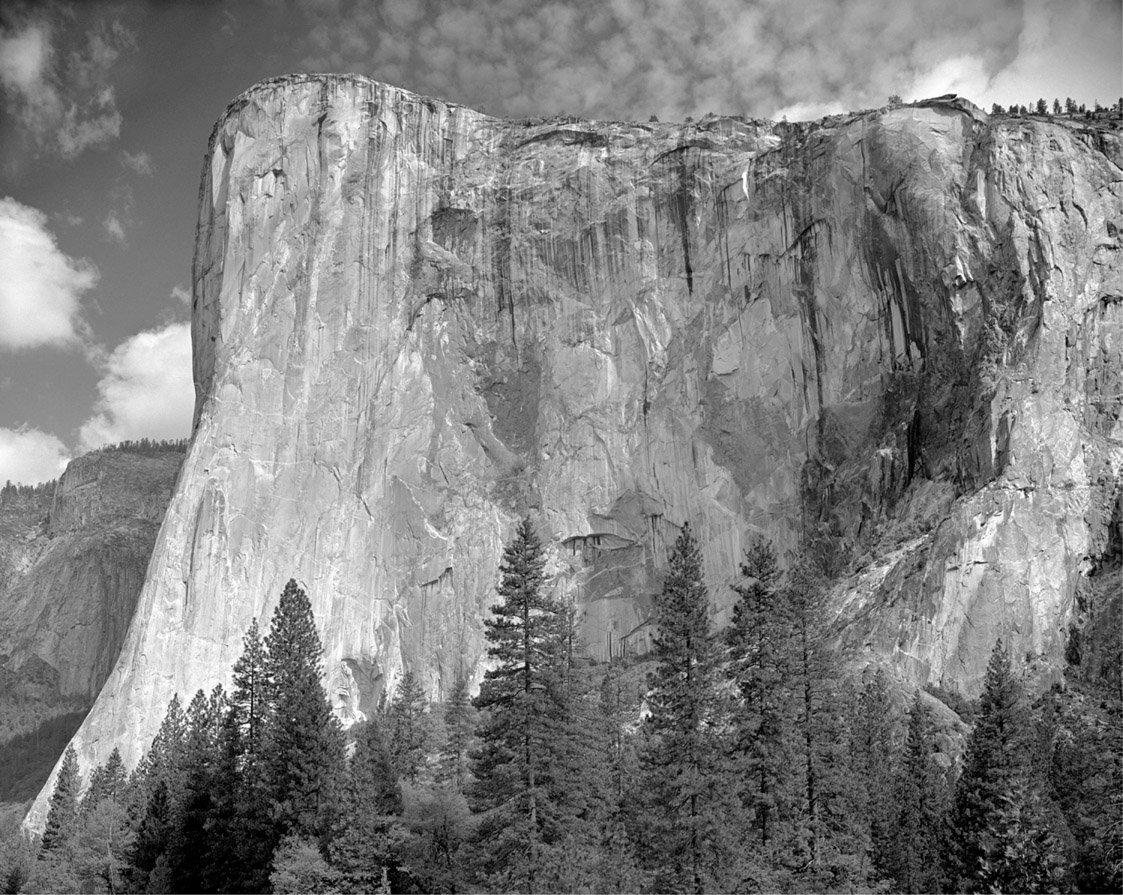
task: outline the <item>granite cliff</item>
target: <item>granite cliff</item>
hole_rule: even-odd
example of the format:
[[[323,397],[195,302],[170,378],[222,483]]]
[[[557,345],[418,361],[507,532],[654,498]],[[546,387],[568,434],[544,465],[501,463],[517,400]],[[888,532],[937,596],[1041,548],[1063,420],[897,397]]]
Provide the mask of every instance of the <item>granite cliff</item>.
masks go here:
[[[668,546],[687,519],[699,534],[718,620],[727,617],[737,562],[751,537],[768,536],[788,559],[810,552],[837,576],[838,635],[894,667],[902,677],[975,694],[995,636],[1011,638],[1019,662],[1050,678],[1089,612],[1087,579],[1113,574],[1119,559],[1123,411],[1123,142],[1112,127],[1026,118],[992,119],[954,97],[798,125],[727,117],[644,125],[567,119],[502,120],[355,76],[296,76],[261,82],[235,101],[215,126],[204,167],[194,264],[195,431],[120,658],[74,743],[87,767],[118,746],[131,764],[147,745],[171,696],[224,681],[252,617],[267,620],[288,577],[306,584],[323,636],[329,697],[345,719],[370,711],[406,666],[439,695],[459,669],[482,673],[483,625],[503,544],[518,516],[530,512],[548,541],[556,587],[579,601],[589,653],[599,658],[646,648],[648,618]],[[29,821],[42,821],[43,795]]]
[[[34,490],[9,488],[0,500],[0,672],[12,681],[33,680],[42,698],[68,697],[93,701],[114,666],[141,591],[149,559],[184,456],[182,450],[145,454],[124,450],[94,451],[72,461],[55,485]]]

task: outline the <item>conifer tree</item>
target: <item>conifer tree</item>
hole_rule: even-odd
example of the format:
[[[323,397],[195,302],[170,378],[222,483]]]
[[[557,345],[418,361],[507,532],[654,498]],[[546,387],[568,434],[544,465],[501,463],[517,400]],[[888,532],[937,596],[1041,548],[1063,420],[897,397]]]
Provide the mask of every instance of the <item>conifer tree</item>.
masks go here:
[[[451,690],[445,712],[446,741],[442,750],[441,779],[453,788],[456,792],[463,793],[466,787],[468,771],[467,764],[475,726],[475,710],[470,698],[468,677],[458,670]]]
[[[165,780],[159,780],[152,792],[138,826],[129,860],[134,891],[151,891],[148,880],[161,857],[166,861],[172,834],[173,819],[168,786]]]
[[[641,757],[644,786],[651,798],[654,826],[647,839],[648,862],[656,868],[655,884],[660,891],[700,893],[723,885],[714,874],[730,870],[730,853],[723,842],[730,823],[729,801],[731,780],[724,772],[721,743],[717,733],[726,720],[719,696],[719,651],[711,632],[708,594],[703,576],[701,554],[688,523],[678,537],[669,558],[669,566],[656,607],[655,657],[658,663],[649,680],[649,715],[644,724],[649,738]]]
[[[343,794],[337,834],[331,844],[332,863],[342,874],[347,885],[355,891],[375,891],[381,879],[383,870],[394,870],[395,858],[390,849],[389,837],[396,818],[402,811],[402,797],[393,760],[377,719],[371,718],[355,726],[355,749],[347,770],[347,785]]]
[[[933,719],[931,710],[923,701],[918,690],[909,713],[908,732],[899,768],[893,779],[893,793],[896,805],[894,821],[890,834],[890,854],[887,868],[896,886],[896,890],[905,893],[927,893],[939,891],[940,825],[945,803],[945,784],[932,758]]]
[[[74,833],[78,810],[78,796],[80,785],[78,761],[73,746],[68,744],[49,803],[48,813],[41,846],[41,854],[46,855],[66,844]]]
[[[124,796],[127,782],[127,774],[118,748],[114,747],[105,763],[96,767],[90,776],[90,780],[79,806],[79,819],[84,820],[90,816],[101,802],[107,799],[117,799]]]
[[[290,835],[327,841],[338,799],[337,786],[345,763],[342,731],[332,712],[322,685],[322,648],[308,597],[295,580],[288,581],[272,619],[265,644],[268,653],[264,675],[270,683],[270,710],[262,731],[262,757],[265,786],[274,815],[274,842]]]
[[[483,873],[496,887],[539,890],[548,849],[565,835],[561,805],[565,783],[556,778],[553,758],[567,710],[563,668],[566,631],[561,631],[558,620],[564,608],[545,591],[543,547],[528,517],[518,524],[514,540],[505,550],[500,568],[499,603],[492,608],[493,617],[485,620],[488,654],[497,664],[487,672],[474,705],[483,712],[478,731],[480,748],[473,756],[474,783],[470,794],[481,813],[477,839]]]
[[[181,778],[168,857],[170,873],[179,891],[201,892],[209,889],[203,874],[213,866],[216,842],[212,835],[215,802],[218,789],[216,775],[221,762],[220,739],[223,718],[227,709],[224,689],[219,685],[208,697],[201,689],[197,691],[186,712],[186,727],[182,754],[178,772]]]
[[[895,811],[896,803],[893,790],[893,736],[894,718],[889,696],[888,678],[883,668],[878,668],[872,678],[867,681],[860,695],[854,733],[857,754],[855,762],[860,791],[864,796],[860,804],[860,817],[868,828],[868,835],[874,865],[883,878],[888,878],[895,849],[891,843],[891,833],[896,823]]]
[[[806,566],[796,566],[783,593],[790,630],[790,656],[786,663],[797,708],[794,720],[796,767],[802,794],[800,836],[796,844],[796,860],[809,878],[832,872],[828,856],[859,852],[866,847],[860,824],[855,823],[853,771],[848,762],[853,750],[840,734],[848,728],[845,720],[846,697],[838,657],[830,646],[827,636],[826,586],[816,572]]]
[[[398,777],[414,783],[425,760],[430,738],[430,725],[426,710],[426,698],[420,683],[412,671],[407,671],[400,681],[388,713],[388,724],[390,732],[390,750]]]
[[[236,737],[232,743],[242,765],[254,761],[260,749],[262,728],[269,709],[269,683],[266,673],[266,651],[259,632],[257,619],[253,618],[249,629],[243,638],[243,652],[233,668],[233,680],[234,688],[230,701],[231,721]]]
[[[739,697],[733,717],[735,759],[743,779],[744,800],[763,852],[769,851],[792,767],[791,738],[793,696],[790,691],[788,667],[791,631],[786,615],[787,606],[780,597],[780,574],[774,550],[768,543],[758,539],[751,544],[741,564],[742,581],[732,586],[739,599],[734,606],[732,623],[724,634],[728,655],[727,674],[737,688]]]
[[[951,827],[952,833],[951,866],[955,888],[967,892],[1012,891],[1034,891],[1051,886],[1059,870],[1061,845],[1051,833],[1039,793],[1035,791],[1026,736],[1029,730],[1020,683],[1014,675],[1002,639],[997,640],[987,668],[978,721],[968,741],[964,771],[956,785]]]

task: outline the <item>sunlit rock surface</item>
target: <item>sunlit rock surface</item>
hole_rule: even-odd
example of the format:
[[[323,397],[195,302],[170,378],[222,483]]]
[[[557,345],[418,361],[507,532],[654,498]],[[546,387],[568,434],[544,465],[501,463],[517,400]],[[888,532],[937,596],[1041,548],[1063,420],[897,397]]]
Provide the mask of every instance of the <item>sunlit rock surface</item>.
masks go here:
[[[1107,127],[1024,119],[990,119],[965,102],[944,100],[800,125],[713,117],[689,125],[499,119],[354,76],[293,76],[255,85],[217,123],[204,169],[194,271],[195,433],[120,660],[75,742],[84,766],[103,759],[116,744],[131,765],[153,736],[169,699],[225,680],[253,616],[266,623],[290,576],[306,585],[322,632],[330,697],[344,719],[368,712],[407,666],[438,696],[460,668],[482,674],[483,625],[503,544],[518,517],[529,511],[551,546],[551,575],[580,604],[589,652],[597,657],[644,649],[666,551],[687,519],[700,537],[718,620],[728,618],[731,578],[751,537],[770,537],[787,562],[811,552],[846,581],[835,592],[843,640],[891,662],[906,678],[976,694],[995,636],[1011,638],[1017,662],[1059,668],[1079,583],[1110,550],[1123,456],[1120,135]]]
[[[89,454],[72,461],[56,485],[33,497],[8,491],[0,508],[0,665],[18,680],[24,667],[39,675],[38,666],[45,662],[59,691],[52,696],[95,698],[115,664],[144,582],[147,565],[184,456],[182,451],[168,451],[151,455],[116,450]]]

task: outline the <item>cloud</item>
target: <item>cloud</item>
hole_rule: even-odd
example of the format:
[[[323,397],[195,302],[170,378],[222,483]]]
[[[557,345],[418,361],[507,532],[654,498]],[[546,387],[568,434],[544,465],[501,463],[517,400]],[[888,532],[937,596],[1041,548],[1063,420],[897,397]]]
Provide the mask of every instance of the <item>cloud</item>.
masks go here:
[[[36,484],[56,478],[63,472],[70,456],[64,444],[55,435],[31,428],[10,429],[0,427],[0,483]]]
[[[194,403],[194,389],[192,371],[190,324],[172,323],[162,328],[140,333],[119,345],[105,361],[105,374],[97,386],[99,396],[91,416],[82,426],[79,433],[80,450],[89,451],[108,443],[140,438],[177,439],[189,436]]]
[[[122,165],[137,174],[144,176],[151,176],[154,172],[154,166],[151,156],[148,152],[142,151],[135,153],[130,153],[126,151],[122,151],[121,156],[121,161]]]
[[[124,228],[120,218],[116,212],[111,211],[102,221],[103,228],[110,239],[114,242],[123,247],[127,245],[127,239]]]
[[[187,288],[181,285],[177,284],[173,288],[169,296],[186,307],[191,306],[192,296],[191,291]]]
[[[751,4],[719,0],[561,0],[535,5],[498,0],[392,0],[374,4],[352,0],[292,0],[311,49],[303,64],[310,70],[359,71],[418,92],[440,96],[496,114],[519,116],[567,112],[591,117],[645,120],[653,112],[666,121],[713,112],[766,116],[815,104],[852,110],[883,105],[889,95],[902,93],[948,58],[968,58],[988,80],[1015,59],[1023,25],[1022,0],[897,0],[760,0]]]
[[[119,136],[122,121],[109,75],[122,50],[135,46],[135,35],[116,20],[101,19],[89,30],[79,30],[69,9],[55,4],[18,6],[15,21],[0,30],[0,85],[8,112],[23,126],[25,133],[38,147],[70,159],[91,147],[101,146]]]
[[[36,209],[6,197],[0,200],[0,255],[4,260],[3,274],[0,278],[0,349],[23,349],[46,345],[64,345],[77,342],[87,329],[80,316],[80,298],[98,281],[98,271],[89,261],[71,258],[62,252],[47,225],[47,216]]]

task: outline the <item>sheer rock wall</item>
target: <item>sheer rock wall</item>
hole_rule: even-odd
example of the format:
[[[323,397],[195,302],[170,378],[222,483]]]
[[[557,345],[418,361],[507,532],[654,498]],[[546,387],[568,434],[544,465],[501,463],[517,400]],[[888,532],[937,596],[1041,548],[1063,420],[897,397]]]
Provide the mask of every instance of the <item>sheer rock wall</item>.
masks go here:
[[[53,496],[20,497],[13,494],[7,506],[0,507],[0,666],[17,679],[25,666],[35,672],[40,662],[51,667],[60,696],[94,699],[112,670],[129,627],[161,523],[172,494],[183,453],[171,451],[148,456],[117,450],[89,454],[72,460],[53,489]]]
[[[717,117],[686,125],[499,119],[354,76],[292,76],[258,84],[232,104],[215,128],[204,170],[194,268],[195,432],[120,660],[75,742],[85,766],[119,746],[130,764],[146,749],[170,698],[225,681],[251,617],[267,622],[287,578],[306,585],[323,635],[328,693],[343,718],[370,711],[408,665],[439,695],[460,669],[482,674],[483,626],[503,545],[518,517],[530,511],[550,547],[557,588],[580,602],[588,651],[598,657],[645,649],[662,563],[680,525],[689,519],[701,542],[718,620],[727,619],[737,564],[751,537],[768,536],[789,562],[809,551],[843,578],[836,591],[840,637],[894,665],[905,678],[976,693],[995,636],[1011,638],[1018,661],[1060,668],[1078,584],[1110,546],[1123,462],[1120,136],[1116,130],[1027,119],[990,120],[967,102],[947,99],[799,125]]]

